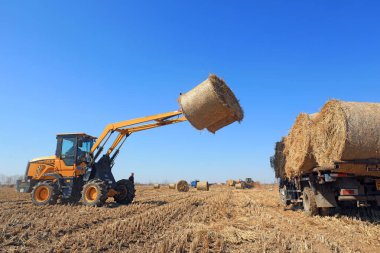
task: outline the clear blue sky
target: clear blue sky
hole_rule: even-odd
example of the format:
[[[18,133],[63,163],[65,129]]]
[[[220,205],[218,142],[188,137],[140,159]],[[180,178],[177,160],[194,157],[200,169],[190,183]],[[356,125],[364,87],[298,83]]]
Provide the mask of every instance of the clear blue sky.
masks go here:
[[[274,176],[268,162],[275,142],[287,133],[299,112],[314,113],[329,99],[334,98],[346,100],[379,102],[380,85],[380,5],[378,1],[160,1],[2,1],[0,7],[0,174],[23,174],[28,160],[35,157],[55,154],[55,133],[82,131],[97,137],[108,123],[169,111],[176,110],[178,93],[187,91],[214,73],[225,79],[240,100],[245,112],[245,119],[240,125],[236,123],[214,134],[195,130],[187,122],[132,135],[122,150],[114,168],[115,175],[119,180],[134,171],[139,182],[157,182],[197,178],[214,182],[228,179],[249,177],[264,182],[274,182]]]

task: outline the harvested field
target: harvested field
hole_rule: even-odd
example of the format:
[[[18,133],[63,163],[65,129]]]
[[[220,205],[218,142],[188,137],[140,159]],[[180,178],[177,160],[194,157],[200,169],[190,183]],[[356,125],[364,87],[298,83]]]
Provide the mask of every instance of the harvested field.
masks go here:
[[[259,189],[238,190],[225,186],[211,186],[209,191],[199,191],[192,189],[188,192],[177,192],[164,187],[155,189],[151,186],[138,186],[134,203],[128,206],[119,206],[110,202],[105,207],[95,208],[78,205],[74,206],[57,205],[52,207],[35,207],[31,202],[28,194],[16,193],[13,188],[0,188],[0,252],[94,252],[105,251],[116,252],[120,251],[127,252],[377,252],[380,246],[379,236],[380,232],[379,217],[374,220],[360,220],[357,216],[325,217],[308,217],[300,211],[285,210],[279,207],[277,200],[277,187],[262,185]]]

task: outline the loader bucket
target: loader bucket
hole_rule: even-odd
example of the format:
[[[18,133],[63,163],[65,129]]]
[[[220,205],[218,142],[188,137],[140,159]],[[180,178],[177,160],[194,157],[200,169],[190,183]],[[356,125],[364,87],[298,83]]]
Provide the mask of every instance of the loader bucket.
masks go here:
[[[241,122],[244,116],[244,114],[239,102],[231,90],[223,80],[214,75],[210,75],[206,80],[188,92],[180,96],[179,101],[182,111],[187,120],[198,130],[208,129],[208,131],[214,133],[220,129],[236,121]]]

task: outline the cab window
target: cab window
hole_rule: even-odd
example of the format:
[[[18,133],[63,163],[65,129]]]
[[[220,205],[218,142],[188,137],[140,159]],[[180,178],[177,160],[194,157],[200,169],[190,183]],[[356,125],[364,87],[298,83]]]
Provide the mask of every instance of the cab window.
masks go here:
[[[79,139],[78,142],[77,160],[80,164],[80,162],[89,162],[90,156],[90,152],[92,147],[93,141],[92,139]]]
[[[73,138],[63,138],[62,142],[62,146],[61,157],[65,164],[65,165],[69,166],[73,166],[75,161],[75,143],[76,139],[75,137]]]

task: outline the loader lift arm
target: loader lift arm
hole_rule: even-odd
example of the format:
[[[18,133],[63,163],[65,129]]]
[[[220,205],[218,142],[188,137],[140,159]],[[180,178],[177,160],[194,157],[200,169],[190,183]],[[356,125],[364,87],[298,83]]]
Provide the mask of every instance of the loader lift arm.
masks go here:
[[[182,111],[175,111],[135,119],[129,120],[108,124],[103,131],[93,146],[90,153],[93,158],[92,163],[96,162],[95,161],[103,151],[105,145],[108,141],[114,132],[118,132],[118,135],[111,145],[108,149],[106,153],[110,158],[113,165],[113,162],[117,156],[121,147],[125,141],[132,133],[150,129],[168,125],[183,122],[187,120],[183,115],[182,117]]]

